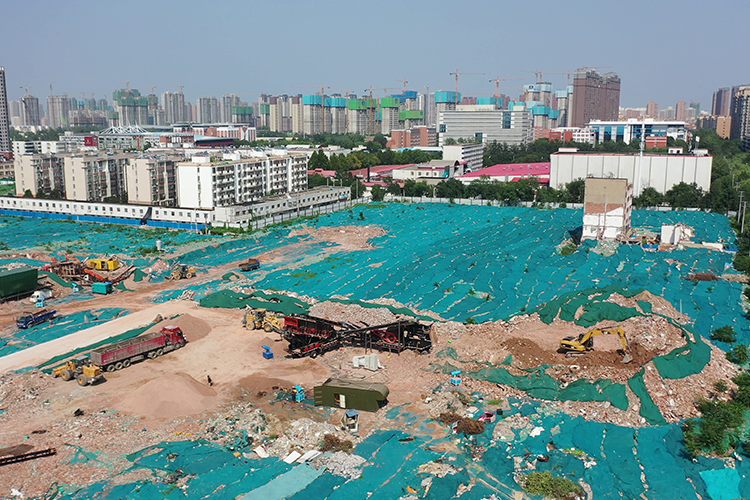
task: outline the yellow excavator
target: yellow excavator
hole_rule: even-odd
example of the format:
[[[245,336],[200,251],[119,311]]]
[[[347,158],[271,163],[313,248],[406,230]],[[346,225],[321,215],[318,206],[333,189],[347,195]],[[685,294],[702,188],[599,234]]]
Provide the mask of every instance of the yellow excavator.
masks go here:
[[[609,327],[591,330],[576,337],[567,337],[560,341],[560,350],[564,352],[568,355],[582,354],[594,350],[593,343],[594,337],[600,335],[605,335],[610,334],[618,336],[622,345],[622,351],[624,352],[623,363],[630,363],[633,359],[628,341],[623,328],[619,327]]]
[[[67,361],[62,365],[53,368],[52,373],[54,377],[60,377],[66,381],[76,379],[80,386],[86,386],[94,383],[104,378],[100,367],[93,364],[88,356],[81,356]]]
[[[262,329],[267,332],[277,331],[277,332],[283,329],[283,319],[273,315],[268,314],[266,309],[260,308],[253,311],[248,311],[245,316],[244,323],[247,329]]]

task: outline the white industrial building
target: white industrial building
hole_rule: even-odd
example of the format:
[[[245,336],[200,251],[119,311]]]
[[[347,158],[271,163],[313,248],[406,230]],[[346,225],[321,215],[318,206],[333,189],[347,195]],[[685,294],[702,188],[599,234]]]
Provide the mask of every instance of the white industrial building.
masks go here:
[[[242,158],[239,153],[231,153],[218,160],[210,156],[196,156],[189,162],[178,163],[178,198],[181,206],[188,208],[212,209],[219,207],[253,202],[271,194],[303,191],[307,186],[307,154],[274,154]]]
[[[712,157],[703,150],[697,150],[692,154],[632,154],[581,152],[574,148],[561,148],[558,152],[551,154],[550,187],[559,188],[577,179],[585,179],[589,177],[627,179],[634,187],[634,196],[639,196],[645,188],[650,187],[663,194],[679,183],[695,184],[706,192],[710,189],[712,165]]]
[[[632,212],[633,186],[627,179],[601,178],[586,178],[585,183],[584,208],[582,231],[582,239],[604,239],[609,240],[629,237],[632,231]]]
[[[472,143],[468,144],[445,145],[442,147],[443,153],[442,160],[455,161],[461,163],[465,162],[468,166],[469,171],[475,171],[481,169],[483,165],[484,144],[480,143]]]
[[[687,141],[688,137],[688,133],[685,121],[656,121],[651,118],[645,119],[630,119],[626,121],[608,121],[594,120],[588,123],[587,127],[594,135],[598,144],[607,141],[621,141],[629,144],[634,140],[639,142],[642,134],[647,138],[664,137]]]
[[[531,112],[524,109],[518,110],[497,110],[494,105],[458,105],[456,111],[440,111],[438,117],[439,146],[443,146],[447,139],[476,141],[485,145],[494,142],[512,144],[521,144],[533,142],[534,136]]]

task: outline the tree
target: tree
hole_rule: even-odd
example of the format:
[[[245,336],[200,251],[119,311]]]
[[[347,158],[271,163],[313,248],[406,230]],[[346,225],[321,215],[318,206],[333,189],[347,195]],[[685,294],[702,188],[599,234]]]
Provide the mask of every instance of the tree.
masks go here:
[[[674,208],[701,207],[702,205],[704,194],[702,189],[698,187],[696,183],[689,184],[682,182],[672,187],[666,194],[665,198],[668,204]]]
[[[736,341],[736,332],[732,326],[723,326],[714,330],[711,335],[711,339],[714,340],[727,343],[732,343]]]
[[[436,196],[442,198],[464,198],[466,194],[466,188],[463,183],[455,179],[449,179],[439,183],[436,188]]]
[[[319,149],[312,154],[308,163],[308,169],[313,170],[319,169],[328,170],[330,166],[329,160],[327,156],[323,151]]]
[[[385,148],[387,143],[387,138],[381,133],[379,132],[374,135],[373,141],[379,144],[380,144],[381,148]]]
[[[634,197],[633,202],[636,208],[653,207],[660,205],[664,202],[664,196],[658,192],[655,188],[651,187],[646,187],[643,191],[640,196]]]
[[[34,196],[31,191],[32,190],[28,189],[24,192],[23,197],[24,198],[34,198]]]
[[[732,350],[726,353],[726,358],[731,362],[739,365],[743,365],[747,363],[750,358],[750,352],[748,352],[748,348],[743,344],[736,344],[732,349]]]
[[[386,190],[382,187],[381,186],[376,184],[371,188],[372,200],[375,201],[381,201],[383,200],[386,193]]]
[[[585,180],[579,178],[565,185],[565,189],[567,193],[568,197],[568,201],[572,203],[583,203],[584,198],[585,184]]]

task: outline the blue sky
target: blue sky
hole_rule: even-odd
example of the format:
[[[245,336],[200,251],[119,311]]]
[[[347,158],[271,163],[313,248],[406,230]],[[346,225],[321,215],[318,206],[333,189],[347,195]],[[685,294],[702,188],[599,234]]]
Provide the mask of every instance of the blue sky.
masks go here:
[[[407,79],[411,90],[452,90],[456,82],[449,72],[480,72],[486,75],[465,75],[459,79],[459,90],[466,95],[493,95],[495,87],[490,78],[527,78],[500,83],[508,88],[534,82],[534,75],[520,70],[566,72],[582,66],[605,67],[602,71],[616,71],[622,78],[621,106],[643,106],[652,99],[664,108],[680,100],[696,100],[709,110],[712,92],[718,87],[750,83],[750,68],[745,54],[750,44],[750,1],[697,1],[627,0],[514,1],[383,0],[374,2],[296,0],[272,1],[105,1],[5,0],[0,31],[0,65],[5,66],[9,100],[18,100],[26,84],[32,94],[46,98],[52,82],[55,93],[81,97],[81,91],[111,98],[113,90],[129,84],[143,93],[177,91],[180,83],[190,103],[202,95],[243,94],[243,100],[254,101],[259,93],[312,93],[324,83],[329,92],[351,90],[361,95],[366,87],[403,87],[396,79]],[[557,88],[564,87],[566,75],[548,75]],[[520,92],[508,89],[500,91],[514,96]]]

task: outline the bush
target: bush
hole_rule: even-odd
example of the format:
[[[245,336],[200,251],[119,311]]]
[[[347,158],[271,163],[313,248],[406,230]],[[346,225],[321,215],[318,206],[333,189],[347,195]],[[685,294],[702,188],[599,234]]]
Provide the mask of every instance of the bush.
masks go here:
[[[714,330],[711,335],[711,339],[714,340],[727,343],[734,343],[736,340],[736,333],[732,326],[723,326]]]
[[[465,324],[475,324],[477,323],[475,319],[472,317],[467,317],[465,321]]]
[[[584,494],[583,489],[575,482],[567,478],[555,477],[548,471],[542,472],[534,472],[521,476],[519,483],[525,491],[533,495],[541,495],[560,500],[572,499]]]
[[[726,358],[733,363],[740,365],[746,364],[750,358],[750,352],[748,352],[748,348],[743,344],[736,344],[731,351],[726,353]]]
[[[733,448],[738,441],[738,435],[744,421],[742,405],[735,401],[728,402],[701,400],[698,405],[702,415],[698,420],[687,420],[683,426],[683,430],[686,448],[688,452],[695,456],[704,452],[726,454],[729,447]]]
[[[719,393],[725,393],[728,389],[727,383],[722,380],[720,380],[715,382],[713,386],[715,391]]]

